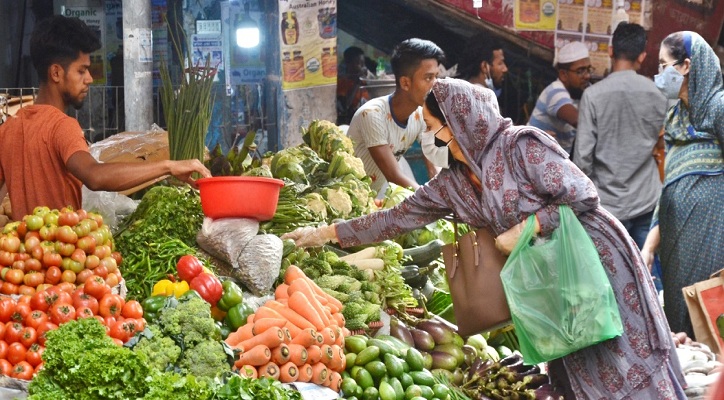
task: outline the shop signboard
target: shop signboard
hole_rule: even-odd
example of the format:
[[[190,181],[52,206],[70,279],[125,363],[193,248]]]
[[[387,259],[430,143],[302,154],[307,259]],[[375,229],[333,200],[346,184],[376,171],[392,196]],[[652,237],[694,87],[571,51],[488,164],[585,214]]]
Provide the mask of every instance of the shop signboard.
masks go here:
[[[106,25],[105,12],[103,6],[99,5],[60,5],[60,14],[69,17],[76,17],[84,21],[89,28],[95,31],[101,43],[105,43],[105,37]],[[102,48],[90,54],[91,62],[90,72],[93,78],[93,84],[106,84],[106,59],[103,47]]]

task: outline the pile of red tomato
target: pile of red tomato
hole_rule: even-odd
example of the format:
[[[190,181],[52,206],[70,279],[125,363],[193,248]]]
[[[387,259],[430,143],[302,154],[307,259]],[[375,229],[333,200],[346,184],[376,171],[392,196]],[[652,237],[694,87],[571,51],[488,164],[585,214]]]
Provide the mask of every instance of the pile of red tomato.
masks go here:
[[[65,282],[75,285],[83,284],[91,275],[101,276],[109,286],[116,286],[122,278],[118,267],[122,261],[120,253],[113,251],[112,236],[109,226],[103,224],[103,219],[100,214],[68,208],[50,210],[48,207],[36,207],[32,214],[26,216],[21,220],[6,225],[0,237],[0,294],[11,294],[31,295],[50,286]]]
[[[119,346],[127,341],[137,332],[142,331],[145,327],[142,308],[139,302],[132,300],[126,302],[120,295],[112,293],[111,288],[101,276],[91,275],[81,287],[75,288],[74,284],[64,283],[38,291],[32,295],[8,296],[0,296],[0,374],[10,376],[18,379],[29,380],[42,366],[42,354],[45,348],[46,333],[69,321],[81,318],[97,318],[106,328],[106,332]]]

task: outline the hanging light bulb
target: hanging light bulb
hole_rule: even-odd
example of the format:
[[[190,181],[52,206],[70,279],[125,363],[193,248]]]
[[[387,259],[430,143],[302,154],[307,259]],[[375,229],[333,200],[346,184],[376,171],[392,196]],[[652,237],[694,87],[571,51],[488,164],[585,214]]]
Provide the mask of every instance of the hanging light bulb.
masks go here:
[[[259,45],[260,39],[260,33],[258,24],[250,17],[250,6],[248,0],[244,4],[244,14],[241,18],[236,30],[236,41],[238,46],[244,48],[253,48]]]

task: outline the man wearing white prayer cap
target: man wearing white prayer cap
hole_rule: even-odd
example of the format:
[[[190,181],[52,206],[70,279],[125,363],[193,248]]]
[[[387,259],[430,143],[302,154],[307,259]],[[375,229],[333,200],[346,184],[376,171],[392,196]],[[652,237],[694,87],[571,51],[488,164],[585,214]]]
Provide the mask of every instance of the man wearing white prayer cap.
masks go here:
[[[583,42],[573,41],[558,49],[553,66],[558,70],[558,79],[546,87],[539,96],[528,124],[539,128],[547,132],[556,139],[563,149],[571,155],[578,119],[578,103],[586,87],[590,86],[590,78],[593,71],[589,55],[588,47]]]

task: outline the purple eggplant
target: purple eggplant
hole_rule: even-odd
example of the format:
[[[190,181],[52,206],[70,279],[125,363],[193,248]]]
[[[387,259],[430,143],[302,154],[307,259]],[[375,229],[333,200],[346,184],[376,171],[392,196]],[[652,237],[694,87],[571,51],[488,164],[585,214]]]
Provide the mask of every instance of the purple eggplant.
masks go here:
[[[457,368],[453,373],[453,378],[451,381],[454,385],[458,386],[462,385],[465,378],[465,375],[461,368]]]
[[[547,383],[542,385],[534,390],[535,400],[564,400],[564,394],[550,383]]]
[[[536,389],[550,382],[548,375],[537,373],[539,374],[534,374],[523,376],[521,381],[526,389]]]
[[[431,335],[434,340],[435,344],[443,344],[452,343],[455,339],[455,331],[450,328],[442,323],[438,321],[434,320],[425,320],[420,322],[416,325],[416,329],[425,331]]]
[[[482,366],[483,362],[482,358],[479,357],[475,359],[469,367],[466,379],[471,381],[476,370]],[[489,360],[485,360],[491,363],[492,365],[492,361],[488,359]]]
[[[465,360],[465,354],[461,347],[453,343],[446,344],[439,344],[435,346],[434,351],[441,351],[449,354],[455,357],[459,367]]]
[[[469,375],[472,379],[473,374],[482,377],[486,376],[489,372],[495,365],[495,364],[492,360],[488,359],[483,362],[480,358],[481,362],[479,363],[475,362],[473,366],[470,368]]]
[[[435,348],[436,343],[435,339],[431,334],[426,331],[416,328],[412,328],[408,331],[410,331],[414,343],[414,347],[419,350],[426,351],[430,351]]]
[[[404,342],[411,347],[415,347],[415,343],[412,335],[410,331],[405,324],[400,321],[396,318],[392,317],[390,324],[390,335],[397,338]]]
[[[458,365],[458,360],[452,354],[441,351],[431,351],[432,361],[432,369],[444,369],[449,371],[453,371]]]
[[[499,363],[502,366],[521,365],[523,362],[523,358],[521,354],[516,352],[500,360]]]
[[[538,364],[534,365],[524,365],[518,372],[517,370],[518,374],[519,374],[523,376],[537,374],[541,373],[541,370]]]
[[[467,367],[471,367],[476,359],[476,358],[480,358],[476,349],[472,346],[468,345],[465,345],[461,347],[464,354],[464,360],[465,364]]]

